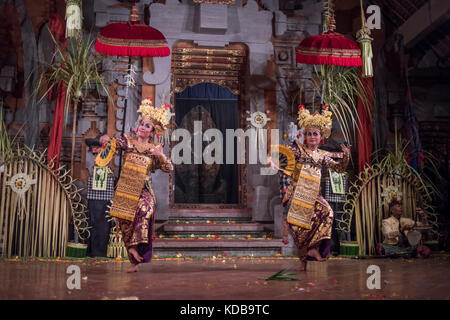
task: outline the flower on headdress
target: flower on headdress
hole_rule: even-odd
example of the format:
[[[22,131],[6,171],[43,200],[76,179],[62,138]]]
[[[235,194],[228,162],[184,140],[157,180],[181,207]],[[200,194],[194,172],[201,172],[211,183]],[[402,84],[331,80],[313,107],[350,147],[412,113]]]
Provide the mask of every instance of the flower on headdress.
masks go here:
[[[156,130],[160,135],[163,135],[165,130],[169,124],[171,118],[173,114],[170,111],[170,104],[165,104],[158,108],[153,107],[153,104],[151,98],[145,98],[142,102],[138,110],[142,117],[146,117],[150,119],[155,122]]]
[[[390,201],[394,199],[401,200],[402,193],[400,192],[398,188],[392,185],[389,186],[384,188],[383,187],[383,191],[381,195],[384,200],[385,203],[389,203]]]

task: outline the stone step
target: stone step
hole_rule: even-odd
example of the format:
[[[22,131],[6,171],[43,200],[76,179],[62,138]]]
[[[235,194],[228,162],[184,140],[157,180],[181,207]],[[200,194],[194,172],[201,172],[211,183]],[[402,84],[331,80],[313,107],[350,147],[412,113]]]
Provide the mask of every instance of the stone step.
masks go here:
[[[173,233],[233,233],[256,232],[264,232],[264,226],[260,224],[254,223],[225,224],[203,224],[195,223],[193,224],[168,224],[164,225],[164,232]]]
[[[200,217],[171,217],[167,220],[169,224],[177,224],[200,223],[221,223],[226,224],[224,223],[230,224],[249,223],[253,223],[250,217],[243,217],[245,218],[240,217],[236,218],[222,217],[213,217],[215,218],[207,217],[202,218]]]
[[[285,247],[280,239],[265,240],[261,239],[243,240],[226,240],[222,239],[218,240],[202,240],[180,239],[158,239],[153,242],[153,252],[160,257],[176,256],[180,254],[184,256],[215,256],[218,254],[230,256],[272,256],[284,253]]]
[[[251,209],[221,209],[219,211],[212,209],[178,209],[175,211],[170,212],[171,219],[176,217],[177,218],[194,218],[211,219],[211,220],[223,218],[235,219],[244,218],[251,218]]]

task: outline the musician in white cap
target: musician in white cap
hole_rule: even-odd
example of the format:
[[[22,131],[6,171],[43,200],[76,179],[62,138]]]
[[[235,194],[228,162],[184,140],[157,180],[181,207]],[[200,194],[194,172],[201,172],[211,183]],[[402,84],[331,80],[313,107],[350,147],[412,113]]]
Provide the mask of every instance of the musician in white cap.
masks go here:
[[[427,224],[427,218],[425,213],[421,208],[417,208],[416,211],[420,221],[415,221],[408,218],[402,217],[403,210],[402,201],[397,198],[392,198],[389,204],[390,217],[382,220],[382,231],[384,239],[383,244],[378,244],[377,248],[378,254],[389,256],[409,256],[418,254],[422,256],[429,256],[429,249],[424,246],[419,246],[418,244],[421,235],[417,231],[413,231],[414,226],[421,227]],[[415,243],[413,235],[417,235],[417,245]],[[411,231],[415,234],[411,234],[408,241],[408,235]],[[414,242],[412,246],[410,242]]]

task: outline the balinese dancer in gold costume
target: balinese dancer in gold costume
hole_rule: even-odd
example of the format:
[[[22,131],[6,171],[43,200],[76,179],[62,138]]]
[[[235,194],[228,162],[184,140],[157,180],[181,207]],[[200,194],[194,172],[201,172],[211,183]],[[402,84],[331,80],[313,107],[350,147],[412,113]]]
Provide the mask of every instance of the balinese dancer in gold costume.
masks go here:
[[[152,257],[152,241],[155,233],[154,228],[155,208],[156,200],[151,185],[150,173],[158,169],[168,173],[174,168],[170,160],[163,153],[162,144],[154,142],[154,134],[163,135],[169,123],[171,115],[169,105],[159,108],[153,107],[151,99],[144,99],[138,111],[140,115],[136,136],[125,135],[117,138],[111,138],[105,135],[100,138],[101,144],[106,144],[105,152],[100,153],[96,160],[96,164],[101,166],[110,161],[115,151],[120,149],[124,151],[124,162],[117,185],[109,214],[116,219],[116,224],[120,228],[130,261],[132,265],[126,272],[137,272],[139,263],[149,262]]]
[[[333,160],[328,152],[318,148],[321,140],[330,137],[332,125],[331,113],[325,105],[322,114],[316,112],[312,116],[304,106],[299,106],[298,119],[299,127],[304,129],[305,142],[303,145],[296,140],[290,147],[282,146],[295,160],[295,165],[292,172],[286,173],[285,169],[280,171],[291,176],[290,183],[282,202],[286,213],[283,236],[283,242],[287,243],[288,232],[290,232],[298,249],[298,256],[302,263],[300,270],[305,271],[307,259],[324,261],[328,255],[325,248],[328,244],[328,253],[332,230],[332,226],[334,217],[332,209],[328,203],[320,194],[321,171],[324,166],[342,173],[348,165],[350,149],[342,144],[341,146],[344,156],[342,161],[338,162]],[[271,165],[277,166],[270,160]]]

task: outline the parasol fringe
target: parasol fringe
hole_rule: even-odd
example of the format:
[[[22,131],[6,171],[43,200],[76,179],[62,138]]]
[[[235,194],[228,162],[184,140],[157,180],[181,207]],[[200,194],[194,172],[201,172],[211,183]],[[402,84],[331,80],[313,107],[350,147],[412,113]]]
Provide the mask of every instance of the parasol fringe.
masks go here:
[[[312,56],[296,53],[296,61],[300,63],[311,64],[335,65],[343,66],[347,67],[356,66],[361,66],[362,64],[360,57],[349,58],[345,58],[328,56]]]
[[[95,50],[103,54],[110,56],[129,56],[152,57],[165,57],[170,55],[170,49],[167,47],[156,47],[152,48],[146,47],[123,47],[107,45],[102,43],[97,39],[95,46]]]

